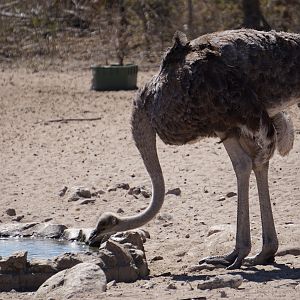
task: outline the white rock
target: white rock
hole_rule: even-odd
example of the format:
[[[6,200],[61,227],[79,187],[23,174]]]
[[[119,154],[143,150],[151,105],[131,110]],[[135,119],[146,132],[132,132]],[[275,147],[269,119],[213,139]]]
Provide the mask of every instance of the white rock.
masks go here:
[[[106,291],[107,284],[105,275],[101,268],[98,265],[90,263],[80,263],[70,269],[65,270],[58,273],[51,277],[40,286],[35,295],[35,299],[47,299],[51,298],[58,299],[69,299],[73,298],[78,299],[84,299],[84,295],[91,293],[98,298],[99,294]]]

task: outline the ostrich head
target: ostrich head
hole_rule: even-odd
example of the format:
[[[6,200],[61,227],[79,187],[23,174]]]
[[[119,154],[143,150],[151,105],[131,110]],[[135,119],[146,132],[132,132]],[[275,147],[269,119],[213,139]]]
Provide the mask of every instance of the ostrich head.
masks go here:
[[[110,235],[122,230],[122,226],[121,217],[111,212],[106,212],[101,215],[98,220],[96,227],[92,232],[90,237],[89,238],[88,242],[91,246],[95,245],[95,246],[101,243],[101,241],[105,235]]]

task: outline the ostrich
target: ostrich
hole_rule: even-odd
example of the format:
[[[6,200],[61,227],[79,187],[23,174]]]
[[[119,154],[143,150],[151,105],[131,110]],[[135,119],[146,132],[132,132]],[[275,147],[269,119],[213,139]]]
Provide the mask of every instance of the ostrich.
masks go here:
[[[272,263],[278,247],[278,242],[271,208],[268,183],[268,173],[269,161],[276,148],[281,155],[286,155],[292,149],[294,137],[292,121],[284,109],[300,101],[300,35],[276,31],[265,32],[245,29],[220,32],[204,35],[189,42],[185,35],[179,32],[175,33],[173,46],[167,50],[158,73],[139,91],[133,105],[131,122],[133,138],[152,182],[152,198],[147,209],[136,215],[128,217],[122,217],[112,213],[105,213],[101,216],[89,240],[91,244],[99,242],[104,235],[139,227],[150,221],[159,211],[163,204],[165,193],[164,180],[156,149],[156,133],[165,144],[180,145],[195,142],[205,137],[219,137],[231,160],[236,175],[238,193],[236,243],[232,252],[223,256],[214,256],[205,258],[199,263],[221,264],[230,269],[239,268],[245,260],[254,265]],[[249,212],[249,178],[253,169],[256,178],[260,205],[262,228],[262,249],[256,256],[246,258],[251,248]]]

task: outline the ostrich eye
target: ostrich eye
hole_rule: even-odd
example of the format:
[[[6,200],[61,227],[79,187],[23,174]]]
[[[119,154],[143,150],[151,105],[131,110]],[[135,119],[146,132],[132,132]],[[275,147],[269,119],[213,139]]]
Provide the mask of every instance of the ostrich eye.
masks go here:
[[[106,225],[104,221],[101,221],[98,223],[99,227],[105,227],[105,225]]]
[[[112,225],[116,225],[117,223],[117,219],[114,217],[113,216],[110,220],[110,222]]]

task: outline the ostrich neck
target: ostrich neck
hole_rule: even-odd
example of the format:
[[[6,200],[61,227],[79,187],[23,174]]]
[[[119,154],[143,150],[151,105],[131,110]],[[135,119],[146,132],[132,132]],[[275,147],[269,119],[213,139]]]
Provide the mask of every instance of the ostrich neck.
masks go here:
[[[144,111],[135,107],[132,116],[132,132],[135,143],[140,153],[147,171],[150,177],[152,185],[152,197],[147,209],[137,215],[126,217],[120,217],[120,227],[124,230],[134,229],[143,225],[150,221],[158,213],[162,206],[164,201],[165,190],[164,179],[157,154],[156,143],[156,134],[149,121]]]

